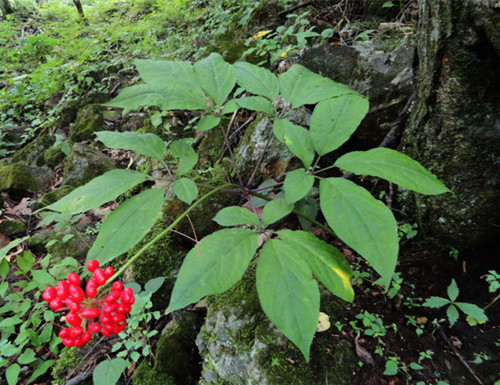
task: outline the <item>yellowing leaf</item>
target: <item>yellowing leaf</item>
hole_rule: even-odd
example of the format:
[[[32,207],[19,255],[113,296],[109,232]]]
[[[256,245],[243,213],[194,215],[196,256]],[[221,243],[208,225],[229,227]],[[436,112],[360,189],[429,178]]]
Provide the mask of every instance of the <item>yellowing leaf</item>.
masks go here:
[[[254,35],[253,36],[254,39],[257,40],[264,36],[265,36],[273,31],[271,30],[267,30],[265,31],[261,31]]]
[[[286,59],[289,51],[293,48],[291,47],[287,47],[287,49],[280,54],[280,58],[282,59]]]

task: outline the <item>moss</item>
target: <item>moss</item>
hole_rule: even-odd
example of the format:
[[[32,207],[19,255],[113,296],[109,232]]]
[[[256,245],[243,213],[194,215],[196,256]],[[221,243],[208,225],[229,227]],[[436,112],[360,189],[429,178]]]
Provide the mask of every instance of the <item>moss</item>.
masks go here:
[[[45,207],[59,200],[66,195],[70,193],[73,189],[74,188],[68,185],[64,185],[47,193],[42,196],[36,209]]]
[[[19,163],[14,163],[0,168],[0,191],[6,191],[15,196],[29,196],[33,192],[39,191],[39,187],[35,179],[32,175],[29,167]]]
[[[114,162],[108,157],[92,147],[77,143],[72,148],[70,153],[65,160],[64,169],[64,178],[65,184],[68,184],[74,187],[77,187],[88,182],[95,177],[113,169],[114,167]]]
[[[53,146],[49,148],[44,152],[43,156],[45,164],[49,167],[53,168],[63,161],[66,155],[61,149],[62,147],[62,143],[61,143],[56,146]]]
[[[19,162],[28,165],[41,166],[45,163],[44,154],[47,148],[51,147],[55,141],[55,137],[52,135],[46,134],[41,135],[18,151],[16,151],[12,157],[13,163]]]
[[[73,347],[68,348],[64,347],[60,352],[57,360],[52,368],[52,375],[53,379],[52,384],[55,385],[63,385],[66,381],[65,376],[73,369],[79,364],[82,357],[80,354],[80,349]]]
[[[91,104],[84,107],[79,110],[75,122],[71,125],[70,132],[70,138],[72,142],[79,142],[85,140],[90,139],[96,131],[106,130],[108,128],[104,123],[103,112],[106,108],[99,104]]]
[[[26,225],[23,221],[19,220],[5,220],[7,221],[0,222],[0,233],[2,233],[8,236],[9,236],[22,233],[26,231]]]
[[[132,385],[176,385],[172,377],[166,373],[159,372],[153,368],[147,359],[142,361],[135,371],[132,377]]]

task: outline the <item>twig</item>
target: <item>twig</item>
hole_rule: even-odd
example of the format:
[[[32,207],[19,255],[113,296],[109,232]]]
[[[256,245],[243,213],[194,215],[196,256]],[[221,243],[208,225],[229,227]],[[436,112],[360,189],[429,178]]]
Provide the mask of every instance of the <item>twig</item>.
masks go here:
[[[260,155],[258,160],[250,177],[246,185],[248,189],[251,185],[251,183],[252,183],[257,171],[260,166],[271,140],[272,140],[273,136],[273,134],[270,134],[270,135],[261,154]]]
[[[280,16],[287,14],[301,8],[309,5],[313,3],[313,0],[308,0],[291,7],[282,11],[278,12],[277,15]]]
[[[76,385],[86,380],[92,376],[93,370],[94,369],[91,369],[79,374],[73,378],[64,383],[64,385]]]
[[[453,351],[463,365],[480,385],[484,385],[484,384],[481,380],[476,374],[470,366],[463,358],[452,343],[451,343],[441,327],[438,330],[440,335],[443,339]]]
[[[231,146],[229,141],[228,134],[233,123],[236,117],[238,110],[235,110],[233,114],[229,123],[226,132],[222,127],[222,132],[224,137],[224,141],[227,148],[229,152],[231,158],[231,162],[232,162],[236,172],[240,185],[243,185],[243,182],[241,176],[238,171],[236,166],[236,162],[233,151],[231,150]]]

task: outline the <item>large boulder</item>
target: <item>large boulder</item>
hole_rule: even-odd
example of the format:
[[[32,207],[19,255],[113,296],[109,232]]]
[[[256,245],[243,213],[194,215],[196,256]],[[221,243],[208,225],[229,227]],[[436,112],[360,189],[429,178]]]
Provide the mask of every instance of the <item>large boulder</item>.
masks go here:
[[[64,183],[76,187],[85,184],[95,177],[100,175],[115,168],[114,161],[93,147],[77,143],[73,145],[73,146],[65,161],[64,172]]]
[[[17,198],[31,196],[33,193],[45,190],[49,186],[49,181],[52,177],[52,170],[46,167],[39,167],[29,166],[19,163],[14,163],[0,168],[0,191],[5,191]]]

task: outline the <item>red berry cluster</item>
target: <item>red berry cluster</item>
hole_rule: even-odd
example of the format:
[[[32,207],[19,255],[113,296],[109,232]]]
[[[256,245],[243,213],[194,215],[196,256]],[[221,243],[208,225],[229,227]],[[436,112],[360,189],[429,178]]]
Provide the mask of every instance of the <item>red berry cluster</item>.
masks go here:
[[[65,327],[58,334],[65,346],[83,347],[89,342],[93,334],[100,332],[105,338],[122,331],[127,326],[126,316],[131,310],[131,306],[135,300],[132,289],[123,287],[121,282],[114,282],[110,291],[103,300],[96,298],[98,287],[104,285],[114,272],[111,266],[103,270],[99,268],[99,261],[90,259],[87,264],[87,269],[92,273],[92,277],[86,284],[85,293],[80,285],[81,281],[77,274],[72,272],[68,274],[67,279],[57,283],[56,287],[50,286],[44,290],[42,297],[50,306],[54,310],[70,310],[66,316],[66,322],[72,327]]]

